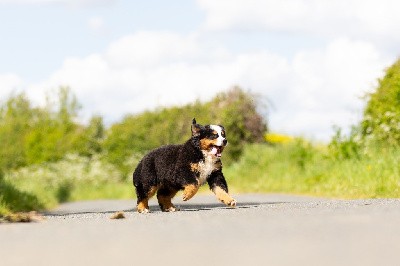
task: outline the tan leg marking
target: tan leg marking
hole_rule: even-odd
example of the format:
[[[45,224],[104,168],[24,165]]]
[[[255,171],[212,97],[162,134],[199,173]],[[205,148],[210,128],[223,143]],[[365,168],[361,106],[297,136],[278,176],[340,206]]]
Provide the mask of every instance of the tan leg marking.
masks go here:
[[[195,185],[191,184],[184,187],[183,197],[183,200],[186,201],[192,198],[197,192],[199,188],[199,185]]]
[[[228,206],[235,207],[237,202],[236,201],[236,200],[232,198],[229,194],[220,187],[218,186],[216,186],[213,190],[218,199],[219,200]]]
[[[137,208],[137,212],[142,213],[148,213],[149,211],[148,200],[142,200],[142,201],[138,203]]]
[[[154,196],[158,189],[158,188],[159,187],[155,186],[153,187],[152,187],[147,195],[147,197],[138,203],[137,207],[137,211],[140,213],[147,213],[151,210],[149,210],[148,201],[150,198]]]
[[[157,198],[160,206],[162,210],[162,211],[167,212],[172,212],[180,210],[174,206],[171,201],[174,196],[176,195],[177,191],[167,196],[163,195],[157,195]]]

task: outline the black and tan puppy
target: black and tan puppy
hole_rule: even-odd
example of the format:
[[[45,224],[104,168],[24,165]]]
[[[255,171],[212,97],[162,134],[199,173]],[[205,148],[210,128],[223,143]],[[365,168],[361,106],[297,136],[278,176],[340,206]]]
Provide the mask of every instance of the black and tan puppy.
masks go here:
[[[193,119],[191,128],[192,134],[191,138],[183,144],[179,145],[166,145],[151,151],[145,155],[138,165],[133,174],[133,183],[136,189],[137,199],[137,211],[141,213],[145,213],[149,212],[148,200],[157,193],[157,197],[159,205],[162,211],[172,212],[178,209],[170,202],[179,190],[183,190],[183,200],[186,201],[192,198],[196,193],[201,185],[208,183],[210,188],[215,194],[220,201],[229,206],[236,207],[236,202],[228,193],[228,186],[222,172],[222,166],[221,159],[222,153],[227,143],[224,127],[220,125],[208,125],[204,126],[197,124],[195,119]]]

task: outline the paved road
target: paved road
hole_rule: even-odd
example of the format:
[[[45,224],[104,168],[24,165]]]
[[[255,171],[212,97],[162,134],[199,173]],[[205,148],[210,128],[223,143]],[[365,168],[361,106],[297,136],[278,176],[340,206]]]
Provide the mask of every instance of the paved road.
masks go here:
[[[160,213],[155,201],[151,207],[152,213],[140,214],[133,212],[134,201],[102,201],[71,203],[63,205],[46,216],[46,222],[23,224],[0,224],[0,265],[185,265],[189,266],[202,265],[400,265],[400,200],[389,199],[379,200],[357,200],[349,201],[320,199],[282,195],[237,195],[238,205],[237,209],[230,209],[218,204],[211,194],[197,196],[187,203],[178,202],[182,211],[175,213]],[[115,212],[123,209],[126,215],[126,219],[114,220],[108,218]]]

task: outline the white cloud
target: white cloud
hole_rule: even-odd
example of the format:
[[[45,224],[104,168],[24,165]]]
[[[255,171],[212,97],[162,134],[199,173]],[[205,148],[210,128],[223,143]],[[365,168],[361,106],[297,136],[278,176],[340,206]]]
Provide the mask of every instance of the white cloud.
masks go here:
[[[44,81],[30,87],[30,94],[40,103],[39,95],[43,95],[44,91],[56,88],[61,85],[67,85],[71,86],[85,107],[93,111],[115,119],[128,112],[137,112],[160,105],[183,104],[199,98],[208,99],[213,96],[219,91],[236,84],[241,84],[250,73],[261,75],[254,79],[254,83],[260,83],[266,80],[268,76],[277,76],[278,66],[284,63],[282,59],[266,53],[234,56],[217,46],[210,47],[208,43],[202,44],[193,35],[185,36],[163,32],[140,32],[136,34],[124,37],[112,43],[104,54],[96,54],[83,58],[69,58],[65,60],[61,68]],[[262,77],[261,69],[271,69],[266,77]]]
[[[394,33],[400,31],[400,16],[398,16],[398,10],[400,10],[400,2],[393,0],[367,0],[363,1],[357,0],[287,0],[283,1],[277,0],[222,0],[218,1],[208,0],[197,0],[199,6],[206,11],[206,20],[203,26],[209,30],[260,30],[298,32],[334,37],[353,36],[359,38],[373,39],[378,42],[382,36],[399,41],[400,37]]]
[[[170,62],[182,60],[191,60],[191,57],[199,55],[199,48],[194,36],[181,36],[181,35],[169,32],[150,32],[142,31],[135,34],[126,36],[112,43],[109,48],[106,54],[107,59],[113,66],[118,67],[134,66],[137,67],[149,67]]]
[[[271,111],[270,121],[273,129],[291,134],[301,134],[327,140],[333,125],[346,126],[355,121],[362,106],[359,97],[372,88],[376,78],[382,74],[382,70],[388,63],[373,45],[365,42],[337,39],[325,47],[315,50],[299,51],[291,60],[265,51],[237,54],[232,54],[223,49],[200,41],[196,35],[181,35],[165,32],[140,32],[123,38],[112,43],[104,54],[96,54],[81,58],[70,58],[65,60],[62,67],[43,82],[31,86],[29,92],[34,97],[49,89],[64,85],[70,85],[84,105],[86,118],[93,113],[104,115],[108,121],[114,121],[129,112],[137,112],[162,105],[183,104],[199,98],[205,100],[215,95],[215,93],[236,84],[266,96],[274,103],[275,109]]]
[[[100,17],[90,17],[87,23],[89,29],[95,32],[99,32],[103,30],[105,25],[104,24],[104,20]]]
[[[81,7],[104,6],[114,4],[117,0],[0,0],[0,5],[2,4],[15,5],[62,5],[64,6],[76,8]]]
[[[111,42],[103,52],[82,57],[66,57],[60,68],[51,73],[40,82],[26,85],[19,75],[0,73],[0,98],[6,97],[10,90],[21,90],[25,87],[27,92],[36,103],[43,103],[45,92],[63,85],[71,87],[84,106],[83,114],[86,119],[94,113],[102,114],[108,122],[116,121],[127,113],[138,112],[161,105],[184,104],[199,98],[205,101],[220,91],[236,85],[264,94],[274,105],[269,118],[272,130],[294,134],[300,134],[327,140],[334,124],[344,127],[356,122],[364,103],[359,98],[374,87],[384,68],[394,62],[400,42],[400,18],[397,14],[400,6],[400,2],[392,0],[339,0],[335,1],[325,0],[197,0],[199,6],[205,10],[205,20],[198,31],[188,34],[180,34],[170,31],[138,31]],[[55,5],[66,7],[80,7],[112,4],[117,0],[0,0],[0,4]],[[86,27],[95,32],[108,30],[102,17],[89,13]],[[267,47],[276,50],[278,45],[280,54],[272,53]]]
[[[285,95],[286,99],[278,98],[275,102],[278,109],[275,116],[271,116],[271,122],[277,129],[291,133],[304,134],[321,139],[328,139],[333,125],[337,125],[346,128],[358,121],[364,102],[360,99],[376,85],[376,79],[382,75],[383,68],[390,63],[371,44],[363,42],[353,42],[346,39],[338,39],[329,44],[326,48],[312,51],[305,51],[297,53],[290,65],[290,71],[284,89],[278,97]]]
[[[7,73],[1,74],[0,72],[0,99],[1,101],[6,98],[10,96],[10,92],[13,91],[20,91],[23,84],[23,82],[21,78],[17,75],[12,73]]]

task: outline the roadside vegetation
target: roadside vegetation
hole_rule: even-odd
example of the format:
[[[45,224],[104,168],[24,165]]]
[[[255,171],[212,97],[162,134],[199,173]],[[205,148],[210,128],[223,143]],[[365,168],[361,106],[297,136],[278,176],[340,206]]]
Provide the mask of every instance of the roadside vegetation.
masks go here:
[[[225,171],[229,183],[234,192],[262,192],[291,193],[324,197],[353,199],[354,198],[400,198],[400,149],[373,147],[363,149],[358,156],[345,158],[345,153],[337,157],[337,151],[333,151],[328,147],[321,145],[313,145],[302,139],[297,139],[292,142],[282,145],[253,144],[246,147],[244,154],[238,162],[229,167]]]
[[[163,108],[138,114],[125,116],[122,120],[106,128],[101,117],[95,116],[85,125],[78,123],[80,105],[69,88],[63,87],[54,95],[49,95],[47,105],[40,107],[34,107],[24,94],[12,95],[0,105],[0,167],[1,171],[0,182],[0,216],[10,212],[46,209],[54,207],[61,202],[101,198],[134,198],[134,193],[131,178],[134,169],[144,153],[161,145],[186,141],[190,136],[191,121],[195,117],[199,123],[223,123],[229,133],[231,148],[225,152],[226,163],[230,164],[240,158],[245,146],[250,143],[262,142],[264,134],[267,130],[266,122],[258,112],[260,107],[255,96],[236,87],[226,92],[218,94],[208,102],[197,102],[179,107]]]
[[[144,153],[158,146],[170,143],[181,143],[190,137],[190,124],[193,117],[200,123],[219,123],[225,125],[230,143],[224,154],[224,171],[233,192],[271,192],[305,194],[324,197],[353,198],[400,197],[400,62],[396,61],[387,71],[374,92],[366,96],[366,105],[362,121],[353,127],[349,134],[343,134],[339,127],[329,143],[319,144],[297,137],[268,133],[268,129],[260,97],[237,87],[217,95],[207,103],[198,101],[184,106],[165,108],[125,116],[121,121],[105,127],[101,116],[95,116],[86,124],[78,123],[80,104],[68,87],[60,88],[55,95],[49,95],[47,104],[40,107],[34,106],[24,94],[10,95],[8,99],[0,102],[0,217],[13,212],[49,209],[61,202],[101,198],[134,198],[134,192],[131,181],[131,174]]]

